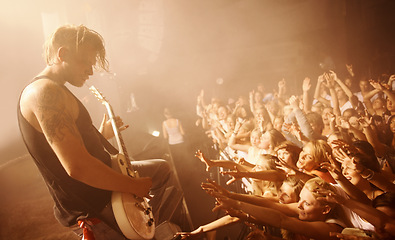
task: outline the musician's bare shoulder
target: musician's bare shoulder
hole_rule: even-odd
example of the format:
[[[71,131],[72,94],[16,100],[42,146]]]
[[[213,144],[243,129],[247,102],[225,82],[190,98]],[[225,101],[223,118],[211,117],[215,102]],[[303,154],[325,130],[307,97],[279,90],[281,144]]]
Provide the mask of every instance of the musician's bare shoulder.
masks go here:
[[[62,84],[60,84],[48,78],[42,78],[30,83],[23,91],[21,97],[21,112],[24,117],[37,131],[42,132],[43,124],[52,125],[51,128],[59,127],[60,123],[68,120],[74,121],[78,116],[78,108],[76,100],[66,91]]]

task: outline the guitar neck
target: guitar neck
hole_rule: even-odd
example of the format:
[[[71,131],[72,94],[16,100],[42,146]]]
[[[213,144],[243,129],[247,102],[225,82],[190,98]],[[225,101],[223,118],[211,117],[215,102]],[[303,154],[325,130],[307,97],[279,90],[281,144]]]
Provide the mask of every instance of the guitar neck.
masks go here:
[[[126,159],[130,160],[123,138],[118,128],[115,120],[115,116],[113,110],[111,106],[108,102],[105,102],[104,104],[108,112],[109,117],[111,122],[114,134],[118,147],[120,154],[123,154],[126,158]]]
[[[118,146],[118,150],[120,154],[124,155],[127,160],[130,161],[129,155],[128,155],[124,141],[116,123],[115,119],[115,115],[113,111],[112,107],[103,95],[99,92],[97,88],[93,86],[89,87],[91,91],[102,104],[106,107],[112,126],[115,138]]]

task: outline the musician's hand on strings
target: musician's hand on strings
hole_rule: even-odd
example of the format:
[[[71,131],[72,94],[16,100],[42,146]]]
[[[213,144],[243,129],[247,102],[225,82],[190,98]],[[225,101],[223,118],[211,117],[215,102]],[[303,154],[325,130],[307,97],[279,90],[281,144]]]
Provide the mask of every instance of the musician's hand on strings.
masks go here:
[[[115,136],[114,133],[111,118],[110,120],[107,114],[104,114],[104,115],[99,131],[106,139],[110,139]],[[122,120],[119,116],[116,116],[114,117],[115,123],[119,131],[122,131],[128,128],[130,126],[128,125],[124,125],[123,121]]]

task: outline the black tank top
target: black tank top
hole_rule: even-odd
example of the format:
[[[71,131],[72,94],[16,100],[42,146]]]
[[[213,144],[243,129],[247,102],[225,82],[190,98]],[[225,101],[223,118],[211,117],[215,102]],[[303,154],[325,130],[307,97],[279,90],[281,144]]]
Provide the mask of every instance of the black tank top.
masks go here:
[[[27,121],[22,115],[20,109],[20,100],[18,103],[18,117],[19,127],[26,146],[29,152],[33,158],[46,183],[50,193],[55,203],[54,208],[54,212],[55,216],[60,223],[65,226],[72,226],[80,219],[88,217],[99,217],[94,214],[99,212],[110,202],[112,192],[95,188],[73,179],[68,175],[43,134],[39,132],[31,125]],[[102,145],[100,136],[92,123],[91,117],[81,102],[76,97],[79,107],[79,115],[76,121],[77,127],[80,133],[86,148],[91,155],[104,162],[106,165],[111,166],[111,158]],[[69,91],[65,86],[62,87]]]

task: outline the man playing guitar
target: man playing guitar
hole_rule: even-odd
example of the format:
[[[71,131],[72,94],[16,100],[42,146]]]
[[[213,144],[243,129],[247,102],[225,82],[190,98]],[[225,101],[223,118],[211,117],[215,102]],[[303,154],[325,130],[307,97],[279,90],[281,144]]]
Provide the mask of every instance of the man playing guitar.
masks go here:
[[[93,67],[97,66],[108,71],[104,42],[100,34],[84,26],[65,25],[60,27],[50,36],[45,45],[45,57],[47,65],[26,87],[22,92],[18,107],[18,118],[20,129],[26,145],[45,181],[55,204],[54,209],[55,216],[60,223],[67,227],[84,226],[90,229],[86,234],[93,233],[95,239],[125,239],[115,222],[110,202],[112,192],[130,193],[137,198],[141,198],[154,195],[151,203],[155,218],[158,215],[161,197],[166,188],[174,184],[174,176],[165,160],[148,160],[133,162],[133,169],[139,172],[140,177],[131,177],[111,169],[111,157],[103,146],[103,138],[93,126],[89,113],[78,99],[66,88],[65,83],[81,88],[93,73]],[[107,138],[115,136],[108,121],[103,121],[100,132]],[[117,127],[121,130],[125,129],[121,119],[117,117]],[[155,219],[157,225],[161,219]]]

